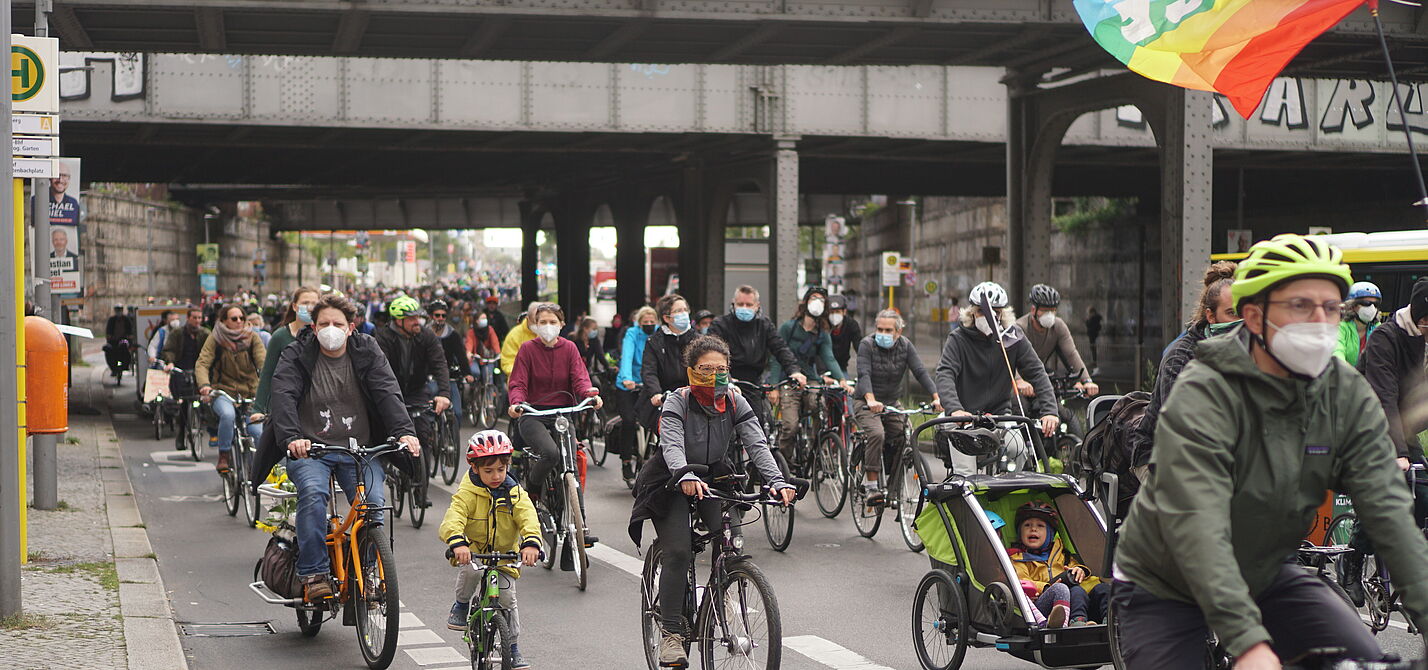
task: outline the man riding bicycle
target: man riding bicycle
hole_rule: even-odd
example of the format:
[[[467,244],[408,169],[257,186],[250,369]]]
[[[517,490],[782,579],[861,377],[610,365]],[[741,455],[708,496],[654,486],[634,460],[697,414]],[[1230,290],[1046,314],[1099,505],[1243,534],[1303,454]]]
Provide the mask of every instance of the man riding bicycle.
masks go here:
[[[392,322],[377,331],[375,339],[386,357],[399,385],[402,396],[408,405],[421,405],[432,401],[434,414],[440,414],[451,407],[449,375],[445,353],[439,340],[432,330],[423,325],[424,310],[414,298],[402,296],[392,301],[387,308]],[[435,424],[430,414],[422,413],[414,422],[417,435],[424,446],[435,444]],[[430,505],[426,492],[426,474],[416,476],[419,503],[423,508]]]
[[[1339,250],[1317,238],[1287,234],[1255,244],[1236,270],[1231,292],[1243,322],[1224,336],[1206,339],[1178,379],[1160,415],[1148,478],[1134,502],[1118,543],[1112,599],[1127,668],[1160,670],[1203,667],[1209,631],[1243,670],[1279,670],[1282,661],[1314,649],[1339,648],[1351,659],[1380,660],[1382,650],[1356,612],[1313,574],[1284,559],[1295,554],[1329,488],[1351,495],[1359,523],[1368,531],[1401,589],[1405,609],[1420,627],[1428,610],[1428,543],[1413,522],[1411,504],[1382,407],[1368,384],[1353,368],[1333,357],[1340,304],[1352,278]]]
[[[932,397],[934,408],[939,412],[943,410],[935,382],[923,365],[913,344],[902,335],[906,323],[896,310],[888,309],[878,313],[875,322],[875,332],[862,340],[857,349],[858,374],[854,418],[866,437],[864,451],[865,487],[868,491],[868,505],[882,504],[884,496],[880,483],[885,442],[888,435],[901,436],[907,417],[899,414],[880,414],[886,406],[897,407],[903,378],[909,372]]]
[[[1013,372],[1031,384],[1035,392],[1026,410],[1029,416],[1038,417],[1042,434],[1047,437],[1054,435],[1060,423],[1054,391],[1040,359],[1019,328],[1015,328],[1015,314],[1008,304],[1008,296],[1004,288],[993,282],[984,282],[974,287],[968,296],[969,304],[960,311],[960,327],[952,330],[945,341],[935,376],[940,399],[949,416],[971,416],[975,414],[1014,414],[1019,406],[1014,396],[1011,376]],[[962,475],[976,472],[975,458],[954,450],[950,455],[954,470]],[[994,324],[981,308],[985,302],[993,311]],[[1003,333],[1001,343],[996,339],[999,329]]]
[[[800,385],[806,384],[807,380],[791,350],[779,335],[773,323],[759,313],[761,305],[758,291],[751,286],[742,285],[735,289],[730,313],[717,317],[711,324],[709,333],[727,342],[730,352],[731,379],[755,383],[762,381],[771,355],[779,362],[788,377]],[[770,409],[764,398],[752,397],[748,400],[763,421],[770,415]]]
[[[326,544],[329,479],[335,476],[350,501],[356,493],[356,465],[350,455],[333,453],[307,458],[312,443],[346,445],[351,438],[363,447],[395,437],[415,456],[421,449],[396,378],[374,339],[354,331],[355,310],[347,299],[331,294],[322,297],[312,309],[313,327],[302,329],[296,342],[284,348],[272,378],[270,427],[261,436],[250,485],[257,487],[285,455],[289,458],[288,476],[298,489],[296,531],[299,548],[297,570],[307,602],[316,602],[334,595],[328,576],[330,568]],[[384,506],[384,473],[380,460],[372,459],[364,474],[369,505]],[[387,456],[414,474],[413,458],[394,454]]]
[[[1083,391],[1088,397],[1099,394],[1099,386],[1093,382],[1090,372],[1077,350],[1067,324],[1057,314],[1061,297],[1058,290],[1046,284],[1037,284],[1030,290],[1029,301],[1033,310],[1016,321],[1049,374],[1077,374],[1076,390]],[[1031,383],[1018,379],[1018,393],[1026,397],[1032,397],[1036,394]]]
[[[432,330],[442,347],[448,369],[450,398],[458,427],[461,421],[462,403],[460,393],[460,382],[464,380],[467,384],[475,380],[470,371],[470,361],[465,349],[465,338],[450,322],[450,308],[444,300],[435,300],[428,305],[427,312],[432,320]]]

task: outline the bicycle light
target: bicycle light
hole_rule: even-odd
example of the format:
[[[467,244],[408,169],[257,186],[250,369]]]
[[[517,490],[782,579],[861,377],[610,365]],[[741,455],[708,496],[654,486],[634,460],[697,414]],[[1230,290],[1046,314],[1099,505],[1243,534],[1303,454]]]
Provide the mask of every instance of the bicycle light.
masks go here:
[[[735,534],[732,538],[731,542],[734,548],[741,551],[744,547],[744,538],[742,534]]]
[[[564,416],[557,416],[555,424],[556,430],[563,433],[569,431],[569,420]]]

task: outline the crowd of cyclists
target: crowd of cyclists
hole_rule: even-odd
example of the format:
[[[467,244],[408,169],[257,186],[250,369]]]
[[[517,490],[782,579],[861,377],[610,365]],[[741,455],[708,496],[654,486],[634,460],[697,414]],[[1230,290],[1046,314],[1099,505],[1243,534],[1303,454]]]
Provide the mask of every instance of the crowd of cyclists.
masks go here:
[[[484,552],[517,552],[527,565],[549,548],[530,512],[549,507],[547,479],[560,464],[564,417],[549,411],[586,404],[604,417],[579,437],[601,440],[635,494],[629,526],[636,542],[647,519],[663,547],[658,594],[663,604],[685,600],[692,518],[714,529],[720,512],[710,485],[745,472],[782,505],[793,505],[799,481],[787,464],[804,415],[833,395],[846,394],[848,418],[862,434],[861,504],[885,505],[884,452],[905,434],[907,381],[916,382],[936,412],[959,417],[1017,414],[1034,420],[1040,439],[1051,441],[1078,417],[1061,402],[1065,390],[1090,398],[1101,391],[1058,311],[1062,297],[1051,285],[1035,284],[1019,318],[1004,287],[987,281],[974,287],[954,320],[930,371],[907,336],[905,316],[892,308],[871,313],[866,334],[844,295],[811,286],[781,321],[764,312],[758,290],[740,285],[717,314],[673,293],[603,326],[589,315],[570,316],[556,303],[534,302],[512,319],[496,290],[438,286],[347,294],[326,288],[295,288],[277,311],[242,301],[167,312],[147,341],[151,361],[172,372],[171,387],[195,394],[211,408],[218,471],[232,467],[232,437],[244,429],[259,444],[250,476],[255,486],[284,458],[298,494],[296,525],[302,597],[312,603],[334,595],[323,545],[331,476],[346,484],[356,477],[354,460],[334,452],[308,457],[312,445],[399,441],[409,452],[385,457],[417,481],[416,506],[429,507],[421,452],[436,442],[434,417],[448,413],[474,433],[464,445],[468,471],[438,531],[454,565]],[[1428,327],[1428,279],[1418,282],[1407,305],[1386,314],[1378,287],[1354,280],[1337,250],[1313,238],[1285,235],[1257,244],[1242,263],[1215,262],[1204,272],[1197,312],[1163,354],[1145,417],[1135,428],[1133,470],[1140,491],[1119,533],[1111,601],[1122,619],[1122,650],[1128,667],[1199,667],[1209,634],[1245,668],[1267,668],[1314,647],[1341,647],[1355,658],[1376,659],[1384,655],[1352,609],[1327,597],[1324,585],[1276,559],[1293,554],[1326,490],[1349,493],[1361,524],[1340,570],[1345,590],[1361,603],[1360,565],[1366,553],[1381,555],[1402,585],[1404,609],[1415,624],[1428,609],[1428,550],[1401,473],[1424,459],[1417,435],[1428,428],[1423,330]],[[952,450],[944,458],[954,475],[1016,471],[1034,436],[998,431],[1000,461]],[[1014,555],[1044,561],[1057,536],[1055,512],[1035,511],[1018,517]],[[671,607],[661,611],[658,665],[686,667],[691,623]],[[447,624],[465,630],[475,583],[464,570]],[[367,478],[369,500],[383,501],[381,463]],[[113,341],[138,339],[135,329],[111,323]],[[500,582],[514,621],[514,581]],[[1084,602],[1073,617],[1052,617],[1047,626],[1085,617]],[[246,417],[235,412],[240,398],[253,401]],[[583,545],[600,542],[584,523]],[[516,647],[513,667],[529,667]]]

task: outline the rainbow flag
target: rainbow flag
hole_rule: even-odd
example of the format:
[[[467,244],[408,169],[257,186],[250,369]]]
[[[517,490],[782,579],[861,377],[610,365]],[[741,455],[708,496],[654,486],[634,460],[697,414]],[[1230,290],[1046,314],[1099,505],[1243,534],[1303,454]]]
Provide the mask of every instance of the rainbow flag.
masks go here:
[[[1366,0],[1074,0],[1074,5],[1093,39],[1131,70],[1145,77],[1185,88],[1217,92],[1226,96],[1242,116],[1249,118],[1272,81],[1307,44],[1359,6]]]

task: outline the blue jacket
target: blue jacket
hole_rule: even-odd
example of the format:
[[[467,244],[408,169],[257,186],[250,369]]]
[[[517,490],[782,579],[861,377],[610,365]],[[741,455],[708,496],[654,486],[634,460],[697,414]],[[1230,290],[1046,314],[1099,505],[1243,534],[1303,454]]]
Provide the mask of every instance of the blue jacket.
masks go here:
[[[617,388],[624,390],[623,382],[628,380],[640,385],[640,368],[648,336],[638,325],[633,325],[627,329],[623,339],[620,356],[618,373],[616,379]]]

